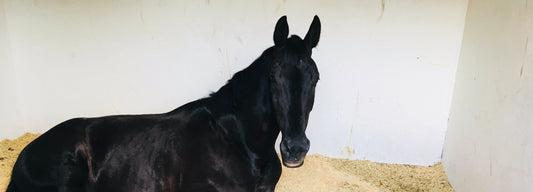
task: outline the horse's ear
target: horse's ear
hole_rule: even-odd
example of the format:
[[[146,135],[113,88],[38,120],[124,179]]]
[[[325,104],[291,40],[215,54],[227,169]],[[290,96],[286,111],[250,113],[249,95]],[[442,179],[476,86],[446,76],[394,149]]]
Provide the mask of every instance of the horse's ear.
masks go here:
[[[319,41],[321,30],[321,24],[318,16],[316,15],[315,15],[311,25],[304,39],[308,48],[312,48],[316,47]]]
[[[287,20],[286,16],[282,16],[277,22],[274,32],[274,41],[275,45],[279,46],[284,44],[286,41],[288,36],[289,30],[288,23],[287,25]]]

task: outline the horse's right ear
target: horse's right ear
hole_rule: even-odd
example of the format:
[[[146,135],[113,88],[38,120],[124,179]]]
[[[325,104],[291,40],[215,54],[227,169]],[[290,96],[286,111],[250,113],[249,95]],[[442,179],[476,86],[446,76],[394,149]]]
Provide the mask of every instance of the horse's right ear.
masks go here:
[[[309,49],[311,49],[317,46],[320,37],[321,29],[321,23],[317,15],[315,15],[311,25],[304,39]]]
[[[288,36],[289,30],[289,29],[286,16],[282,16],[277,22],[274,32],[274,42],[276,46],[278,46],[283,45],[286,41]]]

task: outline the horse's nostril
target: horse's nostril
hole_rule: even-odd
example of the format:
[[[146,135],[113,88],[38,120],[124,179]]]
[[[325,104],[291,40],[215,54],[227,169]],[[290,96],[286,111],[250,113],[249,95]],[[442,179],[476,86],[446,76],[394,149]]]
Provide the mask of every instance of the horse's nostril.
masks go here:
[[[287,155],[287,156],[291,154],[293,150],[291,146],[289,145],[288,144],[286,141],[282,141],[281,145],[280,146],[281,152],[283,155]]]

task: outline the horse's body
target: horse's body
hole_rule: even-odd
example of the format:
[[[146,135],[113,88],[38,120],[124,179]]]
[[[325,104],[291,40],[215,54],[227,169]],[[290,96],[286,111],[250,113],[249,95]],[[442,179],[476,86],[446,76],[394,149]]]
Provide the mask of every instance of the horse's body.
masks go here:
[[[273,191],[281,173],[281,164],[273,147],[280,130],[284,136],[281,146],[283,163],[290,168],[300,166],[309,147],[309,142],[305,136],[308,115],[313,105],[314,89],[319,74],[310,56],[312,47],[316,46],[320,30],[320,24],[316,15],[310,30],[304,41],[296,36],[287,39],[288,29],[285,17],[280,18],[276,27],[274,38],[276,45],[268,49],[250,66],[234,75],[232,79],[218,91],[206,98],[191,102],[165,114],[108,116],[97,118],[77,118],[66,121],[54,127],[29,144],[21,153],[14,166],[7,192],[30,191]]]

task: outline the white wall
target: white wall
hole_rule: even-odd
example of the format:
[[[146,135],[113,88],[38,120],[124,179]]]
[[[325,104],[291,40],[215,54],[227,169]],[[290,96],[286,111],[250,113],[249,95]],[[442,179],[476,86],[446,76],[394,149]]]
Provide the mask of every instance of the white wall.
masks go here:
[[[463,41],[451,111],[448,131],[447,131],[443,157],[443,165],[450,181],[456,191],[482,191],[486,192],[517,191],[533,191],[533,183],[533,61],[533,1],[479,0],[470,0],[468,8]]]
[[[3,0],[0,0],[0,117],[0,127],[2,127],[0,131],[1,138],[4,137],[9,137],[9,138],[18,136],[21,132],[21,114],[18,107],[18,103],[16,84],[16,74],[10,58],[11,56],[10,48],[8,38],[9,36],[7,32],[6,23],[4,3]]]
[[[287,14],[291,33],[305,35],[313,16],[318,13],[322,22],[322,37],[314,56],[322,76],[317,88],[316,103],[307,133],[312,142],[311,152],[333,156],[376,161],[428,165],[440,160],[466,9],[466,0],[336,1],[228,1],[58,1],[5,1],[5,7],[13,63],[17,76],[16,86],[24,118],[23,125],[17,132],[21,135],[25,131],[41,132],[66,119],[78,116],[98,116],[111,114],[164,112],[216,90],[234,73],[250,64],[265,49],[273,44],[272,35],[275,23],[280,16]],[[12,131],[1,129],[1,134]]]

